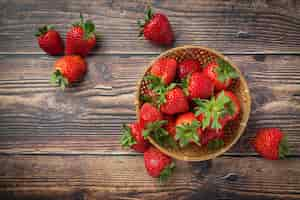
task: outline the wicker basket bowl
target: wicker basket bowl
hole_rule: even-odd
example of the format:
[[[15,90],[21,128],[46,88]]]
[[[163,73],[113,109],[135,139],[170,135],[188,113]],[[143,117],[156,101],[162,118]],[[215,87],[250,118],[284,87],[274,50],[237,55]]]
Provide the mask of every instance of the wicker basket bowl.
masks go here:
[[[142,95],[147,87],[147,83],[143,79],[150,69],[153,63],[157,60],[163,57],[168,57],[176,59],[178,63],[179,63],[185,59],[193,59],[198,60],[201,65],[205,65],[210,62],[218,58],[222,59],[226,61],[234,67],[239,74],[240,78],[234,81],[228,89],[234,93],[238,98],[240,102],[241,106],[241,111],[237,120],[234,121],[225,126],[225,136],[224,141],[225,145],[221,148],[217,150],[209,150],[204,146],[200,147],[196,145],[190,145],[184,148],[173,148],[161,146],[156,143],[154,139],[150,137],[148,138],[153,145],[161,151],[169,156],[179,160],[190,161],[202,161],[212,159],[222,154],[228,150],[234,145],[244,132],[249,116],[251,108],[251,99],[248,87],[245,79],[238,68],[229,60],[221,54],[215,51],[205,47],[197,46],[184,46],[171,49],[165,52],[160,55],[149,64],[142,78],[138,83],[137,93],[136,100],[136,109],[137,117],[139,117],[139,110],[143,102],[140,99],[140,95]]]

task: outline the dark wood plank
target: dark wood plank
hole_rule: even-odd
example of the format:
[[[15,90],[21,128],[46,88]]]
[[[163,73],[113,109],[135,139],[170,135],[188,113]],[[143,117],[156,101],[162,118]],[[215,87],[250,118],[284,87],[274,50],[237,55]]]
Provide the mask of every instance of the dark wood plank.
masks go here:
[[[297,158],[279,161],[269,161],[257,158],[234,158],[224,157],[213,160],[214,161],[189,163],[185,162],[177,162],[177,167],[174,174],[165,185],[160,185],[157,180],[148,176],[144,167],[143,156],[91,156],[0,156],[0,162],[1,166],[0,171],[0,197],[7,200],[14,199],[101,199],[154,199],[158,197],[161,199],[200,199],[204,198],[212,200],[217,199],[225,199],[229,200],[240,199],[249,200],[276,199],[295,200],[300,198],[300,172],[299,167],[300,162]]]
[[[300,3],[295,0],[274,0],[262,1],[258,0],[244,1],[229,0],[225,1],[218,0],[214,1],[207,0],[203,1],[188,0],[184,1],[179,0],[175,1],[151,1],[155,10],[163,12],[168,15],[176,35],[176,41],[175,46],[188,45],[204,45],[225,52],[234,52],[238,53],[249,52],[264,52],[268,53],[285,52],[299,53],[300,47]],[[29,0],[25,1],[11,0],[0,0],[0,53],[42,53],[37,44],[33,34],[36,28],[45,24],[55,24],[58,30],[64,35],[71,23],[78,20],[80,11],[94,21],[102,38],[96,53],[137,53],[148,54],[160,52],[164,49],[156,47],[142,40],[137,40],[138,30],[136,23],[138,18],[142,18],[145,7],[149,1],[96,1],[67,1],[55,0],[49,1]]]
[[[153,58],[146,56],[93,56],[88,58],[89,70],[85,81],[73,88],[62,91],[48,83],[54,59],[46,56],[10,55],[1,55],[0,61],[0,153],[35,153],[100,154],[132,154],[119,146],[120,128],[121,124],[135,121],[135,110],[133,102],[135,96],[136,82],[142,74],[146,65]],[[300,56],[270,56],[229,56],[230,59],[240,67],[249,83],[253,102],[251,115],[247,130],[239,142],[227,155],[239,154],[252,155],[253,151],[249,142],[259,127],[279,127],[288,135],[293,155],[299,155],[300,151],[300,71],[299,67]]]

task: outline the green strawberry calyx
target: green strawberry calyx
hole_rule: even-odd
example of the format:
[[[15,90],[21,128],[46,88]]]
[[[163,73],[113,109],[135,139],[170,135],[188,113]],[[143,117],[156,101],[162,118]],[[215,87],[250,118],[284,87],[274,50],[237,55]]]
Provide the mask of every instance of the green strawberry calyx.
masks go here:
[[[219,149],[224,146],[224,141],[222,139],[218,138],[216,139],[214,139],[208,142],[208,149],[211,150],[215,150]]]
[[[175,164],[176,163],[172,161],[171,164],[170,164],[163,169],[160,174],[159,179],[160,183],[165,183],[167,180],[171,175],[176,167]]]
[[[146,127],[143,131],[143,137],[146,138],[149,136],[153,136],[152,137],[159,145],[163,146],[167,146],[171,147],[176,148],[176,143],[166,130],[163,127],[169,122],[166,120],[159,120],[161,121],[157,121],[150,123],[148,123]]]
[[[80,22],[77,22],[73,23],[73,26],[77,26],[81,27],[84,31],[84,38],[87,39],[94,37],[95,37],[95,30],[96,32],[95,24],[90,20],[86,20],[85,22],[82,14],[81,12],[80,14]]]
[[[287,138],[286,136],[283,136],[280,142],[279,146],[278,155],[280,159],[282,159],[286,157],[289,153],[289,149],[288,145]]]
[[[193,142],[199,145],[200,145],[200,138],[198,134],[198,130],[201,126],[198,120],[194,120],[189,124],[185,124],[177,125],[176,128],[176,132],[175,139],[179,141],[179,143],[180,147],[184,147],[188,145],[191,142]]]
[[[175,88],[177,85],[176,83],[172,83],[168,85],[165,84],[162,80],[162,79],[156,76],[150,74],[150,75],[145,76],[144,79],[147,83],[148,81],[147,87],[154,92],[157,96],[154,103],[159,109],[162,104],[166,103],[166,93],[171,90]],[[146,100],[152,98],[145,95],[142,98]]]
[[[134,138],[133,138],[131,134],[131,130],[129,126],[124,124],[123,123],[122,129],[123,130],[121,130],[123,134],[122,135],[120,141],[122,146],[125,147],[130,147],[135,144],[136,144],[136,142]]]
[[[56,70],[56,71],[52,73],[50,81],[51,83],[59,86],[64,90],[69,84],[69,82],[67,78],[63,76],[63,74],[59,71],[61,70]]]
[[[35,34],[36,37],[39,37],[44,35],[50,30],[54,30],[54,26],[52,25],[45,25],[39,28],[38,29],[38,30]]]
[[[187,76],[182,79],[180,85],[183,91],[186,96],[189,96],[188,86],[189,84],[189,80],[191,76],[191,74],[190,72]]]
[[[233,115],[235,110],[235,107],[233,103],[229,97],[225,95],[224,91],[222,91],[217,97],[213,97],[209,100],[205,99],[193,99],[193,100],[197,106],[195,108],[195,115],[198,116],[202,113],[204,117],[202,121],[202,129],[204,129],[210,126],[214,129],[219,129],[223,128],[219,121],[222,118],[226,115],[229,114],[229,115]]]
[[[217,78],[220,82],[225,83],[225,82],[230,80],[231,79],[235,79],[239,77],[239,75],[233,67],[227,62],[222,59],[217,59],[216,61],[218,65],[218,67],[214,68],[214,72],[217,74]]]
[[[143,35],[143,32],[145,25],[149,23],[153,17],[154,13],[151,7],[149,6],[146,10],[145,12],[144,21],[140,20],[137,21],[138,26],[140,29],[138,37],[139,35],[139,37]]]

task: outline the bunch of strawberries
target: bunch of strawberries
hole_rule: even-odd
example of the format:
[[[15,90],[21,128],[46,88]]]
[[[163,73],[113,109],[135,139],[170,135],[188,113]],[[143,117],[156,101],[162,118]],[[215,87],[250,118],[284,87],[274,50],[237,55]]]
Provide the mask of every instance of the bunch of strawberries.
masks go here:
[[[65,51],[65,55],[56,61],[54,65],[55,71],[51,77],[51,82],[58,85],[63,89],[67,86],[69,86],[76,82],[80,81],[83,77],[87,70],[87,65],[84,59],[95,46],[96,42],[95,25],[91,20],[84,21],[83,17],[80,13],[80,22],[74,23],[71,29],[67,33],[65,49],[64,50],[64,45],[59,33],[55,30],[53,26],[49,25],[39,28],[36,34],[38,41],[39,45],[44,51],[50,55],[62,55]]]

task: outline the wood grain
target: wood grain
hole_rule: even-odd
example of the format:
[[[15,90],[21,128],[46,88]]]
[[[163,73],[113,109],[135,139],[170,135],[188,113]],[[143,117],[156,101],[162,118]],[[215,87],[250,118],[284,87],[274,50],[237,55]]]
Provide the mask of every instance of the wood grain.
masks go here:
[[[139,32],[135,21],[143,17],[143,12],[148,2],[150,2],[156,11],[165,13],[169,17],[176,36],[175,46],[188,45],[202,45],[229,53],[245,53],[249,52],[272,53],[300,53],[300,3],[295,0],[273,0],[263,1],[259,0],[245,1],[230,0],[226,1],[217,0],[213,1],[207,0],[201,1],[189,0],[163,1],[113,1],[109,0],[99,1],[65,1],[55,0],[49,1],[29,0],[25,1],[11,0],[0,0],[0,54],[44,53],[38,47],[34,34],[37,27],[47,24],[54,24],[63,36],[74,21],[78,21],[80,11],[95,22],[98,31],[101,36],[101,41],[94,53],[104,54],[117,53],[121,54],[126,53],[150,54],[162,51],[166,48],[159,48],[137,38]]]
[[[1,166],[0,171],[0,197],[7,200],[14,199],[109,199],[155,199],[158,197],[161,199],[199,199],[206,198],[211,200],[218,199],[226,199],[230,200],[239,199],[251,200],[266,199],[283,199],[288,200],[300,198],[300,180],[299,159],[291,159],[279,161],[269,161],[257,158],[233,158],[223,157],[207,162],[196,162],[192,163],[182,162],[177,162],[177,167],[175,172],[165,185],[160,185],[157,180],[148,176],[145,169],[142,156],[22,156],[0,156],[0,162]]]
[[[69,154],[123,154],[135,154],[122,149],[119,144],[120,132],[120,124],[135,121],[135,114],[133,101],[136,87],[136,82],[143,72],[146,65],[152,58],[148,56],[128,55],[111,56],[107,55],[89,57],[87,60],[89,64],[89,70],[85,81],[72,88],[62,91],[48,83],[54,59],[46,56],[34,55],[1,55],[0,60],[0,153],[33,154],[62,153]],[[250,88],[253,102],[251,115],[247,130],[238,143],[227,155],[254,155],[250,143],[257,129],[263,127],[280,127],[288,136],[291,148],[291,155],[297,156],[300,152],[300,140],[299,136],[300,126],[300,70],[298,66],[300,61],[300,56],[277,56],[273,55],[263,56],[259,55],[251,56],[227,56],[241,69],[247,80]]]

